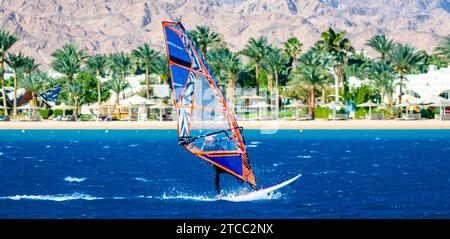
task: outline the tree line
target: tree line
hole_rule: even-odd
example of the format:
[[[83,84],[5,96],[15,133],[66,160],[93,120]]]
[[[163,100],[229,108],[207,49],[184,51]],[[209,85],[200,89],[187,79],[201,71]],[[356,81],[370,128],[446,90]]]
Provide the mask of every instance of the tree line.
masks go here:
[[[383,98],[388,98],[390,114],[393,114],[394,101],[401,102],[406,74],[426,72],[430,64],[445,68],[449,64],[450,54],[450,35],[442,39],[432,54],[417,49],[409,45],[396,42],[382,34],[371,37],[365,44],[379,54],[376,58],[371,58],[364,54],[355,50],[345,32],[329,28],[321,34],[321,39],[305,52],[300,39],[293,36],[280,45],[270,44],[264,36],[249,39],[242,50],[235,52],[229,49],[222,35],[212,31],[208,26],[198,26],[188,33],[209,65],[219,84],[226,89],[228,101],[234,102],[234,90],[238,84],[243,88],[255,87],[257,95],[261,95],[261,89],[265,89],[266,100],[278,110],[280,103],[280,95],[301,100],[307,103],[308,112],[314,116],[320,98],[324,104],[330,97],[337,97],[341,101],[355,98],[355,89],[350,89],[348,83],[350,75],[368,80],[369,84],[364,86],[371,92],[364,97],[381,102]],[[109,98],[110,90],[116,93],[115,104],[119,104],[119,94],[129,87],[126,77],[133,74],[145,74],[145,96],[150,99],[150,74],[157,74],[166,82],[170,76],[166,57],[146,43],[129,53],[123,52],[90,55],[78,46],[70,43],[52,53],[51,68],[66,76],[59,79],[53,79],[40,70],[33,57],[7,52],[19,40],[15,35],[0,29],[0,73],[2,88],[2,95],[5,95],[6,81],[4,75],[6,63],[14,73],[13,80],[8,84],[14,86],[14,101],[11,113],[17,115],[17,89],[20,87],[32,92],[32,104],[37,105],[36,94],[57,84],[62,84],[64,89],[60,100],[75,105],[75,115],[80,105],[95,102],[101,103]],[[336,79],[340,84],[339,95],[335,96],[332,91]],[[100,77],[107,77],[108,81],[103,86]],[[395,100],[396,88],[401,92]],[[3,105],[6,110],[6,97],[3,97]],[[4,110],[5,116],[9,112]]]

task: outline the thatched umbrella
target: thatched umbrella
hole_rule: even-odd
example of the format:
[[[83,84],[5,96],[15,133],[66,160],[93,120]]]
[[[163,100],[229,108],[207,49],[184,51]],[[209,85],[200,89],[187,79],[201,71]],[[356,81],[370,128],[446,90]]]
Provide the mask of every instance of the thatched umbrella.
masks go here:
[[[357,105],[357,107],[368,107],[369,109],[369,120],[371,120],[371,109],[372,107],[376,107],[379,105],[375,103],[370,100],[369,101],[361,104]]]
[[[72,110],[76,107],[69,105],[68,105],[63,102],[64,103],[59,104],[61,105],[57,105],[51,108],[56,109],[64,110],[63,111],[63,115],[65,118],[65,111],[68,110]]]
[[[400,107],[402,110],[402,107],[411,107],[417,104],[407,101],[405,101],[400,104],[396,104],[395,107]],[[406,113],[406,118],[408,118],[408,112],[409,114],[408,110],[409,111],[407,108]]]
[[[29,112],[29,116],[31,119],[31,114],[33,114],[34,115],[36,110],[41,109],[41,107],[35,106],[31,106],[30,104],[26,104],[28,105],[22,106],[16,108],[20,110],[24,110],[28,112]]]
[[[336,101],[332,101],[332,102],[325,104],[321,105],[324,107],[327,107],[333,110],[333,119],[336,119],[336,111],[341,109],[345,107],[345,105],[340,102]]]
[[[450,105],[450,100],[444,98],[439,96],[433,95],[435,96],[432,96],[430,101],[433,103],[428,106],[439,107],[440,109],[440,114],[441,116],[445,115],[445,107],[449,107]],[[442,117],[441,118],[442,120]]]
[[[261,110],[262,108],[267,109],[268,107],[272,107],[274,105],[270,105],[263,101],[264,102],[259,102],[254,104],[248,107],[250,108],[254,108],[258,109],[258,115],[261,119]]]
[[[295,115],[297,119],[297,112],[298,108],[301,108],[306,107],[308,106],[298,101],[295,101],[294,103],[284,106],[286,108],[295,108]],[[286,113],[285,116],[286,118]]]
[[[165,104],[165,103],[162,102],[162,101],[157,104],[149,107],[151,109],[159,109],[160,116],[159,118],[161,122],[162,120],[163,110],[167,109],[168,108],[173,108],[171,107],[173,106]]]

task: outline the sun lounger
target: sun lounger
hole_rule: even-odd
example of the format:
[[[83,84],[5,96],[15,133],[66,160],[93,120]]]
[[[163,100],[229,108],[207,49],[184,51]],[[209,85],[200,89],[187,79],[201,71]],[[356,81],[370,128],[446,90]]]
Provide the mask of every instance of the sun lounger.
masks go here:
[[[332,120],[347,120],[349,119],[348,114],[336,114],[334,118],[333,115],[329,115],[329,118],[327,119]]]
[[[366,114],[365,117],[365,119],[370,120],[384,120],[384,114],[372,114],[370,115]]]
[[[36,116],[31,116],[26,118],[27,121],[41,121],[41,117],[38,115],[34,115]]]
[[[450,114],[441,115],[437,114],[436,116],[435,114],[435,119],[442,120],[450,120]]]
[[[402,119],[405,120],[420,120],[421,118],[421,114],[419,113],[410,113],[406,114],[402,114]]]
[[[88,121],[92,119],[94,117],[92,115],[84,114],[83,113],[80,117],[80,120],[83,121]]]
[[[99,118],[99,120],[104,121],[111,121],[112,120],[112,116],[108,115],[102,115],[104,116],[100,115]]]
[[[4,116],[0,116],[0,121],[10,121],[10,116],[8,115]]]
[[[310,114],[296,114],[298,115],[294,115],[288,119],[291,120],[296,120],[300,121],[305,120],[313,120],[312,115]]]

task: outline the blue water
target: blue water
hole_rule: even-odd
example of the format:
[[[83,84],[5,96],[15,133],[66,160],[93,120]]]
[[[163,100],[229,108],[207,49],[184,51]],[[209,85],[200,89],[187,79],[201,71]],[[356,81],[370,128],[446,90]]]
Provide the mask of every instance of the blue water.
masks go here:
[[[206,162],[193,156],[177,145],[177,135],[175,131],[159,130],[140,130],[32,131],[0,131],[0,218],[450,218],[450,130],[400,130],[396,131],[368,130],[283,130],[273,134],[262,134],[258,131],[246,130],[244,134],[259,187],[271,186],[301,173],[302,177],[299,182],[275,195],[259,200],[244,202],[214,201],[213,170]],[[238,184],[232,176],[224,176],[223,187],[227,192],[236,192]]]

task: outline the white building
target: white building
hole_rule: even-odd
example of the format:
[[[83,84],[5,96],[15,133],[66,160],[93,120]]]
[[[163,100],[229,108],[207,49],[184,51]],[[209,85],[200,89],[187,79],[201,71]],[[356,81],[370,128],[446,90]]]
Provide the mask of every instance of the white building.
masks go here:
[[[426,74],[408,75],[406,77],[407,81],[405,82],[406,86],[405,93],[420,98],[426,99],[430,99],[434,95],[439,95],[445,98],[450,99],[450,67],[438,69],[434,66],[430,66],[429,70]]]
[[[438,95],[445,98],[450,99],[450,65],[446,68],[437,69],[436,66],[431,65],[427,73],[421,74],[412,74],[404,76],[408,79],[404,81],[405,87],[403,90],[404,94],[408,94],[415,97],[423,99],[430,99],[434,95]],[[358,87],[362,85],[368,83],[368,80],[361,80],[355,77],[349,77],[349,83],[350,87]],[[398,88],[394,98],[395,100],[399,94],[399,89]]]

